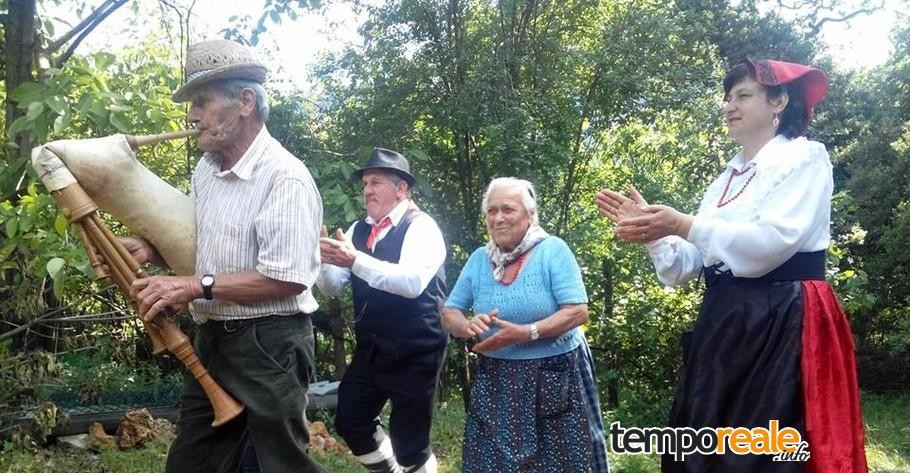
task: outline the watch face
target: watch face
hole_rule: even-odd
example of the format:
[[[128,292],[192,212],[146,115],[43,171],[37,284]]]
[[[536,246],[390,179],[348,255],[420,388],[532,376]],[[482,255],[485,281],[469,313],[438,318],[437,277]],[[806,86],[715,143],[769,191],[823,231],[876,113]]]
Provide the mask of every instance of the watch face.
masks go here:
[[[210,286],[214,284],[214,277],[211,275],[204,275],[201,280],[201,284],[205,286]]]

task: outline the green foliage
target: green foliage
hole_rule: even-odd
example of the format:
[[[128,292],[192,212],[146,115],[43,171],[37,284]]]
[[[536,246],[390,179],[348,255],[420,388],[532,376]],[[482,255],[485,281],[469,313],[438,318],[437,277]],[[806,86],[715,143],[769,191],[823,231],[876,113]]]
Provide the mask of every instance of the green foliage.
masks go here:
[[[66,419],[69,410],[97,404],[125,406],[170,406],[176,403],[180,382],[179,374],[163,377],[157,366],[123,359],[123,350],[115,345],[113,340],[100,340],[95,350],[75,352],[59,356],[40,351],[32,351],[2,358],[4,368],[0,370],[0,433],[5,433],[14,447],[30,449],[43,442],[52,431]],[[12,425],[10,421],[28,416],[32,419],[31,424]]]
[[[58,208],[52,197],[41,190],[35,182],[31,182],[15,204],[9,201],[0,203],[0,222],[4,231],[0,251],[0,270],[6,283],[0,287],[0,312],[7,314],[6,320],[15,323],[32,320],[46,309],[46,293],[49,289],[55,297],[61,298],[67,289],[74,290],[81,287],[80,281],[67,279],[67,273],[88,274],[91,270],[81,249],[77,248],[66,230],[66,221],[58,212]]]
[[[33,397],[36,389],[40,389],[49,380],[56,378],[59,373],[59,366],[56,360],[49,352],[33,351],[12,356],[4,355],[0,358],[3,362],[0,371],[0,411],[7,413],[11,409],[16,407],[20,401]]]
[[[907,198],[910,187],[910,150],[907,131],[910,126],[910,107],[905,99],[909,94],[906,78],[910,72],[910,31],[905,26],[894,33],[894,53],[885,64],[868,72],[848,74],[831,81],[843,85],[832,88],[817,127],[833,149],[836,185],[843,190],[835,201],[833,234],[835,238],[830,253],[836,272],[832,278],[851,320],[857,341],[860,381],[866,389],[893,389],[906,385],[910,350],[907,319],[910,314],[910,266],[906,250],[910,242],[910,205]]]
[[[7,434],[13,446],[19,448],[33,448],[37,442],[42,442],[63,418],[56,405],[48,402],[34,403],[38,406],[30,411],[34,421],[31,425],[18,426],[11,423],[12,419],[26,415],[26,411],[22,409],[23,404],[31,404],[38,395],[38,391],[57,378],[59,371],[59,365],[51,353],[38,351],[10,356],[0,356],[0,405],[0,433]]]
[[[10,126],[10,133],[29,132],[40,142],[63,138],[80,138],[126,132],[137,134],[168,131],[180,128],[182,113],[169,98],[178,77],[168,59],[170,52],[161,46],[149,44],[129,50],[118,56],[107,53],[97,53],[87,58],[74,56],[62,70],[51,70],[42,83],[26,82],[11,93],[21,109],[29,111]],[[66,219],[60,214],[53,199],[37,182],[28,165],[28,176],[4,173],[5,178],[18,177],[16,182],[6,180],[3,192],[11,198],[0,203],[0,224],[4,237],[0,243],[0,266],[5,284],[0,289],[3,295],[0,310],[13,323],[26,322],[43,313],[49,304],[84,292],[94,277],[83,251],[66,228]],[[179,152],[181,146],[169,144],[143,153],[145,164],[177,186],[187,189],[190,164],[186,156],[181,163]],[[17,170],[24,162],[11,165]],[[48,289],[53,293],[53,300],[48,297]]]
[[[119,342],[109,337],[104,337],[96,341],[95,349],[70,353],[59,356],[61,371],[58,388],[49,390],[47,394],[56,402],[66,407],[74,407],[82,405],[142,405],[146,406],[164,405],[171,405],[176,401],[175,388],[181,384],[182,378],[178,372],[163,378],[157,365],[138,362],[121,347],[116,346]]]
[[[240,17],[235,15],[228,18],[232,26],[222,30],[221,34],[227,39],[231,39],[246,44],[257,45],[260,37],[268,30],[269,23],[280,24],[286,19],[290,21],[297,21],[299,11],[307,11],[319,9],[332,1],[318,0],[265,0],[260,17],[251,27],[252,18],[248,16]]]
[[[652,454],[648,455],[610,455],[609,457],[611,472],[618,473],[645,473],[659,471],[660,467],[660,460],[658,455]]]
[[[9,137],[20,132],[28,132],[40,143],[62,138],[73,139],[122,133],[137,134],[166,132],[182,128],[183,112],[169,97],[177,87],[179,75],[170,58],[172,52],[163,45],[148,44],[124,51],[118,56],[105,52],[99,52],[87,57],[73,56],[63,69],[47,70],[47,76],[39,82],[25,82],[10,93],[10,97],[18,103],[17,107],[28,112],[11,124],[8,131]],[[149,163],[167,180],[187,174],[188,162],[179,167],[171,147],[166,160],[159,153]]]
[[[862,262],[854,255],[851,249],[863,245],[867,234],[855,221],[856,205],[850,194],[843,192],[835,194],[832,204],[832,225],[834,229],[832,243],[828,251],[828,277],[836,291],[845,310],[849,314],[855,314],[861,317],[869,312],[874,306],[877,300],[875,294],[871,290],[867,273],[858,267]]]
[[[761,14],[756,6],[761,2],[754,0],[744,0],[734,7],[727,0],[685,0],[677,2],[680,14],[712,42],[717,48],[726,65],[731,66],[742,61],[748,56],[762,59],[767,58],[781,59],[795,62],[818,64],[813,59],[816,53],[817,41],[814,34],[799,19],[787,20],[772,12]]]
[[[865,386],[894,389],[907,386],[910,369],[910,262],[905,250],[910,242],[910,101],[910,29],[895,33],[895,52],[887,64],[867,73],[841,73],[820,53],[810,19],[784,20],[774,13],[758,14],[758,2],[713,0],[660,1],[398,0],[360,6],[369,18],[360,30],[365,44],[324,58],[319,67],[320,95],[313,99],[290,93],[273,97],[269,130],[308,165],[321,191],[328,228],[345,228],[362,214],[358,185],[348,178],[376,145],[395,148],[407,155],[417,176],[416,201],[439,221],[451,249],[447,274],[452,284],[468,254],[487,240],[479,205],[486,183],[493,177],[513,174],[536,183],[543,226],[568,241],[582,269],[589,296],[591,321],[584,328],[594,351],[603,404],[610,417],[637,425],[663,425],[680,363],[679,335],[693,323],[703,290],[697,282],[671,290],[660,287],[644,249],[619,242],[594,207],[593,194],[603,187],[621,190],[635,185],[648,200],[693,213],[704,188],[736,149],[724,136],[719,110],[721,77],[726,67],[748,55],[815,63],[828,69],[832,85],[809,134],[827,144],[834,158],[836,186],[828,275],[851,318],[859,349],[860,375]],[[181,128],[183,111],[169,99],[180,77],[173,51],[149,41],[114,56],[106,52],[72,58],[65,66],[11,92],[23,114],[11,127],[11,133],[30,133],[37,142],[121,133],[156,133]],[[31,321],[57,306],[76,301],[70,312],[120,311],[124,304],[115,298],[76,299],[95,289],[86,260],[51,199],[30,174],[25,160],[5,162],[0,177],[0,272],[0,314],[15,325]],[[85,402],[97,402],[118,388],[154,383],[156,372],[124,368],[141,364],[133,342],[140,334],[134,323],[71,327],[57,333],[62,351],[93,348],[61,357],[63,380]],[[171,142],[142,152],[142,162],[175,186],[186,191],[196,151]],[[330,2],[268,0],[259,19],[239,19],[224,35],[254,42],[269,24],[295,20],[295,14]],[[453,397],[435,429],[444,447],[445,467],[456,471],[460,433],[459,400]],[[454,392],[470,383],[455,372],[473,359],[453,345],[446,381]],[[615,457],[615,471],[647,471],[657,468],[654,457]],[[359,471],[349,458],[325,460],[339,471]],[[20,337],[0,346],[4,357],[26,345]],[[36,399],[43,394],[24,387],[12,397]],[[331,337],[320,337],[319,353],[331,352]],[[100,464],[73,464],[66,469],[93,471]],[[352,309],[348,294],[339,306],[348,317]],[[319,375],[330,371],[322,360]]]
[[[268,125],[270,133],[290,151],[305,162],[319,188],[323,203],[324,223],[329,229],[339,228],[346,229],[349,224],[361,216],[362,210],[360,202],[349,197],[359,192],[358,183],[354,183],[351,179],[352,172],[360,167],[361,156],[335,153],[326,148],[325,142],[326,138],[319,122],[323,118],[318,112],[314,103],[300,97],[279,95],[273,96]],[[359,150],[363,153],[369,153],[372,148]]]
[[[127,132],[132,134],[155,133],[181,128],[183,113],[170,99],[177,78],[170,51],[160,44],[137,45],[117,56],[102,52],[87,57],[73,56],[63,69],[49,71],[39,82],[27,82],[11,93],[25,113],[11,128],[11,133],[29,133],[39,142],[67,138],[73,139]],[[27,324],[55,310],[59,316],[106,311],[124,313],[124,302],[101,295],[85,298],[96,290],[94,273],[87,261],[84,250],[51,196],[38,182],[24,159],[13,163],[5,169],[0,180],[4,197],[0,205],[0,314],[13,327]],[[45,382],[35,379],[32,388],[17,395],[4,390],[1,397],[5,412],[30,408],[51,397],[67,397],[46,383],[66,384],[85,402],[97,402],[113,392],[123,396],[126,391],[161,382],[157,368],[138,368],[134,340],[138,333],[134,324],[95,326],[89,324],[72,326],[63,329],[42,327],[21,333],[6,344],[13,353],[41,346],[58,351],[96,346],[108,336],[108,346],[123,346],[131,355],[118,355],[116,350],[103,350],[67,356],[58,361],[59,376],[47,377]],[[166,144],[141,153],[145,164],[176,186],[187,190],[191,163],[181,144]],[[37,440],[43,438],[59,416],[54,404],[39,410]],[[20,436],[23,444],[30,437]]]
[[[844,185],[854,200],[858,222],[867,233],[866,244],[855,247],[856,255],[863,259],[866,271],[873,279],[880,306],[904,305],[910,295],[910,266],[904,250],[907,246],[907,196],[910,189],[910,149],[907,145],[907,131],[910,126],[910,105],[900,97],[908,97],[907,78],[910,73],[910,28],[895,33],[895,53],[887,63],[868,74],[851,77],[842,115],[847,116],[841,126],[849,130],[850,139],[837,151],[840,176],[844,176]]]
[[[684,71],[670,67],[681,57],[711,57],[706,45],[686,36],[682,28],[666,21],[671,12],[655,2],[617,5],[607,2],[503,2],[500,6],[479,2],[457,2],[448,10],[429,2],[400,2],[378,9],[363,30],[367,48],[329,59],[320,72],[324,79],[326,112],[333,120],[335,149],[361,149],[378,145],[421,150],[429,159],[414,166],[434,191],[430,209],[447,221],[447,236],[453,245],[468,252],[485,239],[477,210],[484,185],[495,175],[516,174],[547,185],[540,193],[544,215],[557,234],[567,233],[568,207],[574,202],[576,178],[601,152],[606,132],[634,115],[645,122],[665,112],[665,107],[686,103],[697,90],[691,87],[674,96],[663,93],[664,87],[686,74],[698,75],[691,67]],[[629,58],[650,44],[660,56],[643,68],[627,68]],[[695,64],[701,75],[712,75],[711,65]]]

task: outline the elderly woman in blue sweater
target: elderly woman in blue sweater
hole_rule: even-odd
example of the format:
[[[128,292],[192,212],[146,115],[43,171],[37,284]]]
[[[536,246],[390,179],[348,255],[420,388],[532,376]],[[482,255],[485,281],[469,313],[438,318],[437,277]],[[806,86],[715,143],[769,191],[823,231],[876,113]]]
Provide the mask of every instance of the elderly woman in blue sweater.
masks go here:
[[[534,189],[529,181],[512,178],[496,178],[488,185],[482,204],[491,241],[469,257],[443,309],[443,325],[454,337],[479,339],[472,349],[481,355],[474,382],[465,430],[462,467],[464,473],[511,472],[608,472],[603,426],[590,352],[579,326],[588,320],[587,296],[576,259],[564,241],[548,234],[539,225]]]

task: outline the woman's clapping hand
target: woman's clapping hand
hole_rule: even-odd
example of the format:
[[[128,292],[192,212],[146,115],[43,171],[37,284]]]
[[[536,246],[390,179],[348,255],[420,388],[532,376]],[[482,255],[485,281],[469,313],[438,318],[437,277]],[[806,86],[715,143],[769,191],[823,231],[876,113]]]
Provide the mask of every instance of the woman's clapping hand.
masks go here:
[[[472,337],[479,337],[490,330],[494,325],[494,321],[498,315],[498,309],[494,309],[487,314],[477,314],[469,320],[468,330]]]
[[[636,189],[630,188],[631,197],[609,189],[604,189],[597,193],[595,197],[598,208],[601,214],[608,218],[614,223],[618,223],[623,220],[644,215],[642,208],[648,205],[647,203]]]
[[[671,235],[677,235],[683,238],[687,236],[695,217],[678,211],[671,207],[663,205],[649,205],[635,188],[630,188],[630,196],[626,196],[620,193],[607,189],[598,192],[596,196],[596,202],[601,213],[616,224],[616,235],[625,241],[632,243],[647,243]]]
[[[516,324],[502,320],[497,317],[498,311],[494,309],[490,314],[481,314],[472,319],[472,323],[477,320],[476,328],[488,327],[488,329],[494,327],[499,329],[496,333],[481,341],[475,344],[472,349],[474,352],[482,354],[495,351],[514,344],[530,341],[530,331],[529,326],[525,325]]]
[[[531,334],[529,325],[516,324],[500,319],[498,309],[494,309],[487,313],[476,314],[473,318],[466,318],[460,310],[448,307],[443,310],[442,319],[443,325],[450,334],[458,338],[476,338],[488,333],[495,328],[496,332],[473,345],[472,351],[482,354],[495,351],[514,344],[531,341]]]

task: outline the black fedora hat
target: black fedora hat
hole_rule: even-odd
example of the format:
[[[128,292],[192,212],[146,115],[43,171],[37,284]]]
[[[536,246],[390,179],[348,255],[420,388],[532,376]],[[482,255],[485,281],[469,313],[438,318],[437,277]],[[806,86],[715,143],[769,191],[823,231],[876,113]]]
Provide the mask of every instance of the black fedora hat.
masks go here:
[[[371,169],[376,169],[392,171],[400,176],[408,183],[409,187],[413,187],[416,178],[410,173],[410,166],[408,160],[401,154],[392,150],[377,147],[373,150],[371,155],[365,166],[355,171],[351,176],[355,179],[361,179],[364,171]]]

